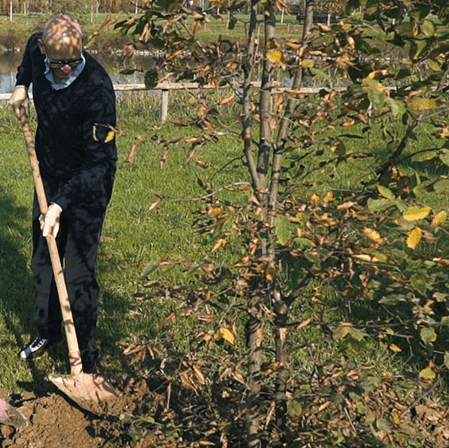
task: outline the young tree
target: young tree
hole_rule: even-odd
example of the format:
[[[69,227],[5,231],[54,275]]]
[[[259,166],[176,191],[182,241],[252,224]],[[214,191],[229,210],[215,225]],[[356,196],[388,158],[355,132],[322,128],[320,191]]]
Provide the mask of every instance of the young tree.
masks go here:
[[[443,2],[402,3],[391,0],[349,0],[344,11],[345,18],[335,24],[312,24],[313,2],[308,0],[302,38],[283,39],[276,35],[276,12],[286,6],[282,1],[264,2],[263,43],[257,36],[256,0],[250,3],[246,50],[242,58],[225,62],[218,43],[198,45],[195,35],[207,18],[174,0],[161,3],[145,2],[142,15],[122,22],[117,27],[138,34],[139,40],[165,51],[161,65],[146,74],[147,88],[154,88],[160,80],[180,81],[194,78],[202,85],[227,85],[235,92],[220,103],[231,105],[238,93],[241,97],[240,138],[251,186],[250,203],[223,201],[207,187],[207,201],[198,222],[202,232],[211,232],[214,252],[231,240],[245,241],[245,255],[225,268],[202,265],[205,283],[231,280],[234,294],[245,298],[247,348],[244,409],[248,447],[255,448],[265,444],[260,411],[268,404],[276,417],[270,434],[290,443],[288,398],[289,360],[287,351],[288,329],[317,325],[350,347],[373,335],[392,340],[390,346],[397,349],[395,335],[420,338],[424,344],[419,348],[420,356],[431,366],[420,371],[422,378],[433,379],[449,359],[445,346],[434,328],[446,326],[445,308],[436,304],[446,301],[448,278],[445,267],[449,262],[443,253],[428,254],[418,249],[424,240],[433,241],[443,233],[448,212],[427,206],[424,192],[441,191],[447,186],[447,179],[432,180],[404,173],[403,165],[409,161],[439,168],[449,166],[446,117],[448,111],[445,90],[449,50],[445,26],[449,21],[449,10]],[[343,323],[306,319],[293,325],[289,320],[294,306],[314,298],[310,291],[319,283],[329,285],[344,301],[368,300],[375,309],[390,307],[383,322]],[[342,164],[357,166],[366,159],[374,161],[365,167],[364,181],[352,191],[332,191],[335,174]],[[218,139],[213,118],[215,107],[208,107],[205,92],[201,92],[195,125],[202,128],[205,136],[192,139],[190,157],[196,145]],[[263,366],[271,332],[275,333],[275,359],[269,359],[276,386],[272,391]],[[349,149],[378,131],[384,134],[385,147],[377,150]],[[302,89],[306,74],[327,81],[317,95],[305,96]],[[275,74],[280,67],[291,75],[291,86],[278,93]],[[240,3],[215,4],[232,15],[231,28],[239,21],[233,13],[244,5]],[[220,307],[219,299],[215,305],[218,322],[229,322],[228,310]],[[429,140],[416,145],[419,127],[425,127]],[[191,309],[207,305],[202,289]],[[220,326],[221,333],[231,342],[236,335],[228,327]],[[178,62],[180,57],[197,61],[194,70]],[[338,76],[342,84],[332,89],[329,80]],[[339,383],[338,394],[349,393],[347,384]],[[253,86],[258,73],[261,86],[254,96]],[[385,53],[395,56],[394,65],[383,57]],[[145,273],[149,274],[157,264],[152,263]],[[322,172],[318,180],[312,174]],[[187,27],[188,18],[194,23]]]

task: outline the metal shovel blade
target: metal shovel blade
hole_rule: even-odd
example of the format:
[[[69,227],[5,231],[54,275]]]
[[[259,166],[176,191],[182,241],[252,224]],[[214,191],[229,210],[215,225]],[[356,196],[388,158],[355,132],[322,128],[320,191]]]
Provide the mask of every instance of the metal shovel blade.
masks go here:
[[[20,427],[24,426],[27,422],[25,418],[20,414],[18,410],[12,407],[7,403],[4,400],[0,399],[0,424],[4,424],[15,427]]]
[[[108,414],[108,408],[107,403],[119,397],[114,389],[103,377],[96,375],[81,373],[74,375],[51,375],[49,379],[60,391],[84,409],[95,414],[100,415]]]

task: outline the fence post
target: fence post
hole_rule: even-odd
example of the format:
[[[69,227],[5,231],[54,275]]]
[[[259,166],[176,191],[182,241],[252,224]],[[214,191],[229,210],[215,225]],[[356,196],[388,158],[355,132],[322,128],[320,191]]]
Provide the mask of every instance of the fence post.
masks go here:
[[[163,123],[167,120],[168,114],[168,106],[169,94],[169,90],[164,88],[161,92],[161,122]]]

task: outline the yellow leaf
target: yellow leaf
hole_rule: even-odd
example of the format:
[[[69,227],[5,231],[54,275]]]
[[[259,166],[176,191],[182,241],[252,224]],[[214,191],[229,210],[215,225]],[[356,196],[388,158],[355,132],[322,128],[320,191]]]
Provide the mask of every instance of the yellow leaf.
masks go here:
[[[276,50],[269,52],[266,55],[267,58],[273,62],[280,62],[283,60],[284,56],[282,50],[276,49]]]
[[[330,148],[335,154],[339,156],[343,156],[346,152],[346,148],[345,144],[341,141],[337,141],[336,144],[331,146]]]
[[[370,72],[367,77],[369,79],[373,79],[377,78],[381,76],[385,76],[389,73],[388,72],[387,70],[375,70],[377,71]]]
[[[212,249],[211,252],[213,252],[217,250],[221,247],[225,245],[226,244],[226,240],[223,238],[221,238],[217,240]]]
[[[353,257],[364,261],[371,262],[377,262],[381,261],[380,259],[374,256],[371,256],[367,254],[356,254],[358,255],[353,255]]]
[[[408,104],[410,108],[411,109],[417,111],[433,110],[437,108],[437,104],[435,100],[419,97],[413,97],[413,98]]]
[[[325,196],[323,200],[324,203],[326,203],[330,202],[334,200],[334,196],[332,192],[330,192],[332,191],[328,192]]]
[[[425,218],[429,215],[431,211],[431,207],[419,207],[415,206],[417,207],[412,207],[406,210],[403,215],[403,219],[406,221],[411,222],[417,221]]]
[[[308,68],[314,67],[314,60],[310,59],[306,59],[301,62],[301,64],[302,66]]]
[[[384,237],[383,239],[379,232],[373,229],[368,228],[364,228],[363,231],[364,235],[379,244],[384,244],[386,241]]]
[[[229,329],[222,327],[219,330],[223,338],[224,339],[229,343],[232,345],[235,345],[235,337],[233,333]]]
[[[399,347],[394,344],[392,344],[389,346],[390,350],[391,350],[395,352],[400,352],[402,351]]]
[[[111,130],[112,131],[109,131],[106,137],[105,142],[106,143],[107,143],[113,140],[115,136],[115,132]]]
[[[434,379],[436,377],[436,373],[430,368],[427,368],[420,371],[419,376],[420,378],[430,380]]]
[[[402,423],[401,422],[399,415],[396,413],[392,413],[391,416],[391,418],[394,424],[398,426]]]
[[[272,265],[268,266],[268,267],[266,271],[266,277],[268,281],[272,281],[275,279],[276,275],[276,270],[275,266]]]
[[[315,204],[321,200],[321,195],[317,193],[313,193],[311,197],[310,202],[313,204]]]
[[[415,249],[421,240],[422,238],[422,230],[418,227],[414,227],[408,235],[406,242],[407,247],[412,248],[410,249]]]
[[[435,227],[442,225],[447,219],[447,212],[443,211],[441,211],[435,215],[431,223],[432,226]]]

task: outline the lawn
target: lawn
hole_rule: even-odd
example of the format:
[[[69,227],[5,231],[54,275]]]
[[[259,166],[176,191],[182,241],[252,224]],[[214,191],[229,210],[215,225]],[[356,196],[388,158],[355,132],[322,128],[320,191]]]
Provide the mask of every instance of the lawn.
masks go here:
[[[239,123],[232,118],[238,109],[233,107],[231,115],[224,113],[219,119],[229,127],[215,142],[197,148],[194,157],[188,158],[190,146],[182,140],[200,133],[196,127],[180,127],[170,122],[161,126],[159,119],[159,96],[146,92],[121,94],[118,103],[119,127],[123,135],[117,139],[119,154],[118,169],[113,197],[106,217],[98,261],[98,275],[101,288],[101,298],[98,339],[102,352],[99,368],[120,372],[130,368],[119,341],[152,341],[156,346],[160,338],[171,338],[177,350],[182,351],[188,344],[189,322],[175,326],[169,334],[161,334],[161,321],[178,306],[175,300],[149,294],[144,285],[147,280],[141,275],[146,265],[154,261],[167,259],[200,262],[208,258],[216,262],[223,262],[236,256],[232,244],[213,254],[200,236],[196,236],[192,227],[195,219],[194,212],[204,205],[198,199],[205,195],[204,184],[211,190],[248,179],[236,133]],[[24,140],[19,126],[7,106],[0,108],[0,127],[3,137],[0,143],[0,297],[0,365],[2,369],[1,385],[11,391],[18,391],[25,387],[40,387],[48,373],[68,370],[65,346],[58,346],[33,367],[22,363],[17,356],[20,347],[34,335],[32,285],[30,266],[31,247],[30,214],[33,185]],[[335,192],[354,191],[365,177],[371,162],[367,158],[354,164],[342,164],[335,171],[332,183],[321,182],[315,190],[303,190],[300,194],[307,201],[314,192],[324,194],[330,189]],[[365,318],[367,303],[361,298],[359,303],[352,303],[353,309],[342,306],[331,285],[315,284],[321,300],[326,299],[325,318],[332,321]],[[356,356],[360,363],[370,365],[373,371],[392,369],[403,361],[395,355],[385,350],[380,342],[370,341]],[[303,347],[313,339],[330,356],[338,352],[338,344],[322,338],[319,329],[310,329],[301,333],[294,343],[299,348],[293,359],[301,358],[301,363],[307,371],[307,351]],[[152,273],[150,279],[168,285],[194,286],[197,281],[178,266]],[[171,96],[171,119],[194,117],[196,99],[190,94],[182,92]],[[429,196],[424,190],[422,199],[441,210],[449,206],[447,194]],[[292,318],[304,318],[324,311],[318,304],[310,302],[300,311],[292,313]],[[383,137],[381,129],[367,137],[370,151],[383,151]],[[323,175],[312,167],[320,165],[320,158],[314,158],[309,167],[311,180],[324,179]],[[365,144],[347,142],[348,149],[360,152],[367,149]],[[217,104],[225,92],[209,93],[208,101]],[[148,369],[152,364],[138,363],[132,369]],[[412,176],[417,168],[410,164],[404,168]],[[135,156],[127,161],[131,148],[135,145]],[[162,196],[164,200],[157,208],[153,206]],[[231,200],[235,199],[230,192],[222,192]],[[436,178],[443,173],[426,173]],[[375,352],[376,362],[371,361]]]

